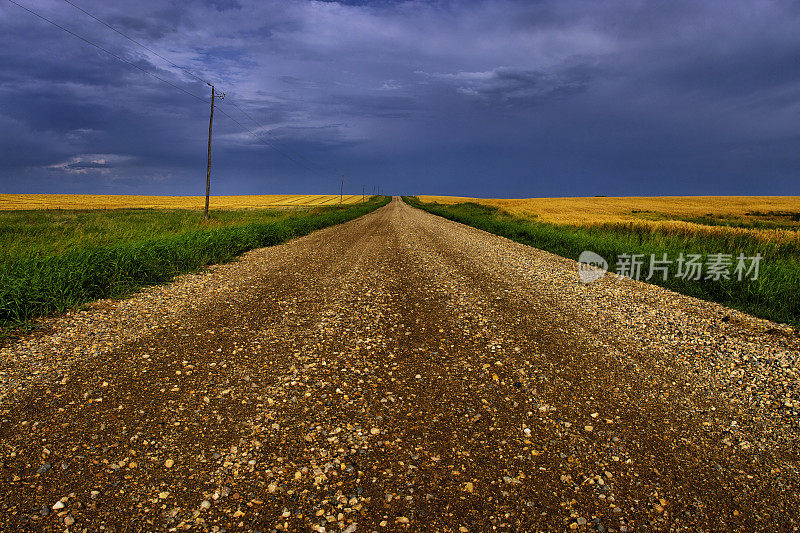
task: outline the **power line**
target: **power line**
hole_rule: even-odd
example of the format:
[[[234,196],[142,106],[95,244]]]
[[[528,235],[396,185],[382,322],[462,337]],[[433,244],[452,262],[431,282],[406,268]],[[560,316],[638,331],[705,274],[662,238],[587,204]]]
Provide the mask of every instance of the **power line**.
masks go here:
[[[291,160],[312,172],[317,171],[326,171],[298,153],[277,148],[277,146],[270,141],[265,140],[259,135],[249,130],[248,128],[232,118],[229,114],[222,110],[219,111],[224,114],[243,128],[247,129],[251,134],[257,138],[263,143],[271,147]],[[260,130],[266,130],[266,132],[272,136],[277,138],[274,133],[267,129],[241,108],[233,102],[228,102],[257,125]],[[288,154],[292,154],[303,162],[298,161]],[[316,168],[310,168],[309,165],[310,165]]]
[[[194,94],[132,62],[125,59],[118,55],[40,14],[18,3],[14,0],[7,0],[11,3],[88,44],[102,51],[120,61],[131,66],[160,81],[188,95],[197,100],[205,103],[205,99]],[[219,111],[255,138],[296,164],[310,171],[315,172],[309,166],[297,160],[275,145],[265,140],[222,109]],[[183,70],[196,79],[209,84],[183,67],[181,67],[109,25],[93,15],[77,6],[68,0],[64,1],[133,42],[158,56],[177,68]],[[263,128],[256,120],[235,103],[230,103],[251,120]]]
[[[70,0],[62,0],[66,3],[130,41],[148,51],[174,67],[180,69],[195,79],[209,85],[213,84],[198,76],[189,69],[175,63],[139,41],[131,37],[98,17],[90,12],[77,5]],[[234,102],[230,101],[230,92],[228,92],[228,103],[237,109],[261,130],[274,137],[275,135],[241,107]],[[293,154],[300,159],[307,161],[301,154]],[[274,145],[267,145],[272,148],[278,150]],[[220,110],[224,114],[228,115]]]
[[[19,7],[33,15],[66,32],[92,46],[104,52],[122,62],[134,67],[148,75],[200,101],[205,102],[205,99],[198,96],[153,73],[132,62],[127,60],[99,45],[77,34],[53,21],[22,5],[13,0],[7,0],[11,3]]]
[[[266,133],[275,137],[275,134],[273,133],[254,118],[242,108],[234,102],[230,101],[228,103],[237,109],[260,129],[266,131]],[[296,154],[300,158],[306,160],[303,156]]]
[[[221,108],[218,111],[227,117],[246,131],[256,139],[285,157],[296,164],[305,168],[305,169],[313,172],[314,170],[305,164],[295,159],[278,147],[255,133],[246,126],[237,120]]]
[[[89,12],[69,0],[62,0],[65,2],[103,25],[137,45],[141,47],[168,63],[174,67],[182,70],[195,79],[204,83],[208,84],[208,81],[196,75],[190,70],[175,63],[140,42],[136,40]]]

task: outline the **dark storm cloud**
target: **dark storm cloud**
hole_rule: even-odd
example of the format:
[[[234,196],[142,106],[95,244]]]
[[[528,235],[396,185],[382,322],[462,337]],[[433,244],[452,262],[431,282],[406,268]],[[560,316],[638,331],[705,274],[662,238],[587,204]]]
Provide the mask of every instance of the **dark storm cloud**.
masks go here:
[[[219,193],[317,192],[331,191],[342,172],[353,191],[379,180],[388,191],[503,196],[614,194],[797,194],[800,132],[800,6],[788,0],[669,1],[508,0],[314,1],[191,1],[167,4],[153,0],[121,4],[82,0],[79,5],[228,93],[215,117],[214,190]],[[203,192],[209,87],[58,0],[20,0],[24,5],[201,99],[196,100],[7,3],[0,7],[0,192],[122,192],[192,194]]]

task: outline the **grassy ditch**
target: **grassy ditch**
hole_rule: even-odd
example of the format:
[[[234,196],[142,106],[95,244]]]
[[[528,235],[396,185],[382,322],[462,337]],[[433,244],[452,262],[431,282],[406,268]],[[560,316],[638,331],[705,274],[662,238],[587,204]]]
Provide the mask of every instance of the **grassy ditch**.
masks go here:
[[[669,265],[665,281],[662,271],[654,271],[654,276],[648,281],[688,295],[716,302],[772,321],[800,326],[800,246],[795,242],[778,241],[770,242],[742,232],[701,232],[688,227],[662,228],[632,223],[599,224],[588,226],[577,226],[547,223],[515,217],[495,207],[470,202],[457,204],[422,203],[415,197],[403,197],[404,201],[411,205],[440,216],[509,238],[518,242],[576,260],[584,249],[592,251],[607,259],[610,272],[619,272],[621,267],[619,256],[623,254],[642,254],[644,262],[642,266],[642,280],[648,276],[651,253],[659,260],[666,253],[673,262]],[[697,254],[702,256],[701,262],[707,263],[713,254],[732,254],[731,279],[705,279],[707,273],[704,268],[700,279],[677,277],[677,256],[681,255]],[[753,257],[757,253],[761,255],[758,278],[751,281],[747,275],[740,281],[734,273],[738,254]]]
[[[3,251],[0,255],[0,332],[4,335],[40,316],[62,312],[96,299],[124,296],[144,286],[168,281],[178,274],[195,270],[210,264],[230,261],[248,250],[278,244],[322,228],[355,219],[388,203],[389,197],[375,197],[364,203],[340,207],[323,207],[304,210],[259,210],[212,212],[213,221],[203,222],[201,213],[176,210],[50,211],[13,211],[0,214],[0,241]]]

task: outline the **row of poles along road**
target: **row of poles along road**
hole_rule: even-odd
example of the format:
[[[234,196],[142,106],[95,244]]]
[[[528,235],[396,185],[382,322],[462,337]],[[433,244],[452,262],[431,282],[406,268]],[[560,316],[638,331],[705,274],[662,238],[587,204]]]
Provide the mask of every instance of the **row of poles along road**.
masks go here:
[[[225,93],[216,93],[214,85],[206,82],[211,88],[211,107],[209,125],[208,143],[207,166],[206,193],[205,198],[204,217],[207,221],[209,218],[209,212],[211,176],[212,137],[213,122],[215,103],[215,99],[225,99]],[[340,200],[339,205],[342,205],[343,199],[343,193],[344,177],[342,175],[340,191]],[[362,204],[365,199],[365,185],[362,185]],[[376,188],[373,184],[373,189],[372,194],[376,194]],[[377,188],[377,194],[381,194],[379,185]]]

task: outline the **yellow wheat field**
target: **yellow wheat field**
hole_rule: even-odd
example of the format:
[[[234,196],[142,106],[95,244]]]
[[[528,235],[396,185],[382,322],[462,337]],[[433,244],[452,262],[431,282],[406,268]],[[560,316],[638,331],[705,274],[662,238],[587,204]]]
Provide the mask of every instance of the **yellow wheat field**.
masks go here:
[[[749,213],[791,212],[800,214],[800,197],[715,196],[679,197],[600,197],[501,199],[492,199],[440,196],[419,196],[421,201],[448,204],[466,202],[474,202],[498,207],[513,215],[551,223],[585,226],[599,224],[623,225],[627,228],[670,234],[704,234],[724,236],[748,235],[764,242],[789,243],[800,245],[800,232],[794,229],[753,229],[737,227],[712,226],[681,220],[683,218],[711,215],[715,217],[747,217]],[[650,214],[666,218],[666,220],[646,220]]]
[[[576,225],[633,221],[642,221],[642,216],[633,211],[646,211],[679,217],[701,216],[711,214],[718,216],[744,216],[749,212],[761,212],[780,211],[800,212],[800,197],[758,196],[731,196],[659,197],[585,197],[563,198],[495,199],[442,196],[419,196],[422,202],[457,203],[470,201],[499,207],[513,215],[526,217],[534,215],[540,220],[546,222]]]
[[[0,210],[45,209],[106,209],[131,208],[203,209],[205,198],[201,196],[157,196],[111,195],[47,194],[0,194]],[[240,209],[294,207],[308,207],[339,204],[340,195],[244,195],[242,196],[211,196],[210,205],[211,209]],[[342,204],[353,204],[362,201],[362,195],[343,195]]]

